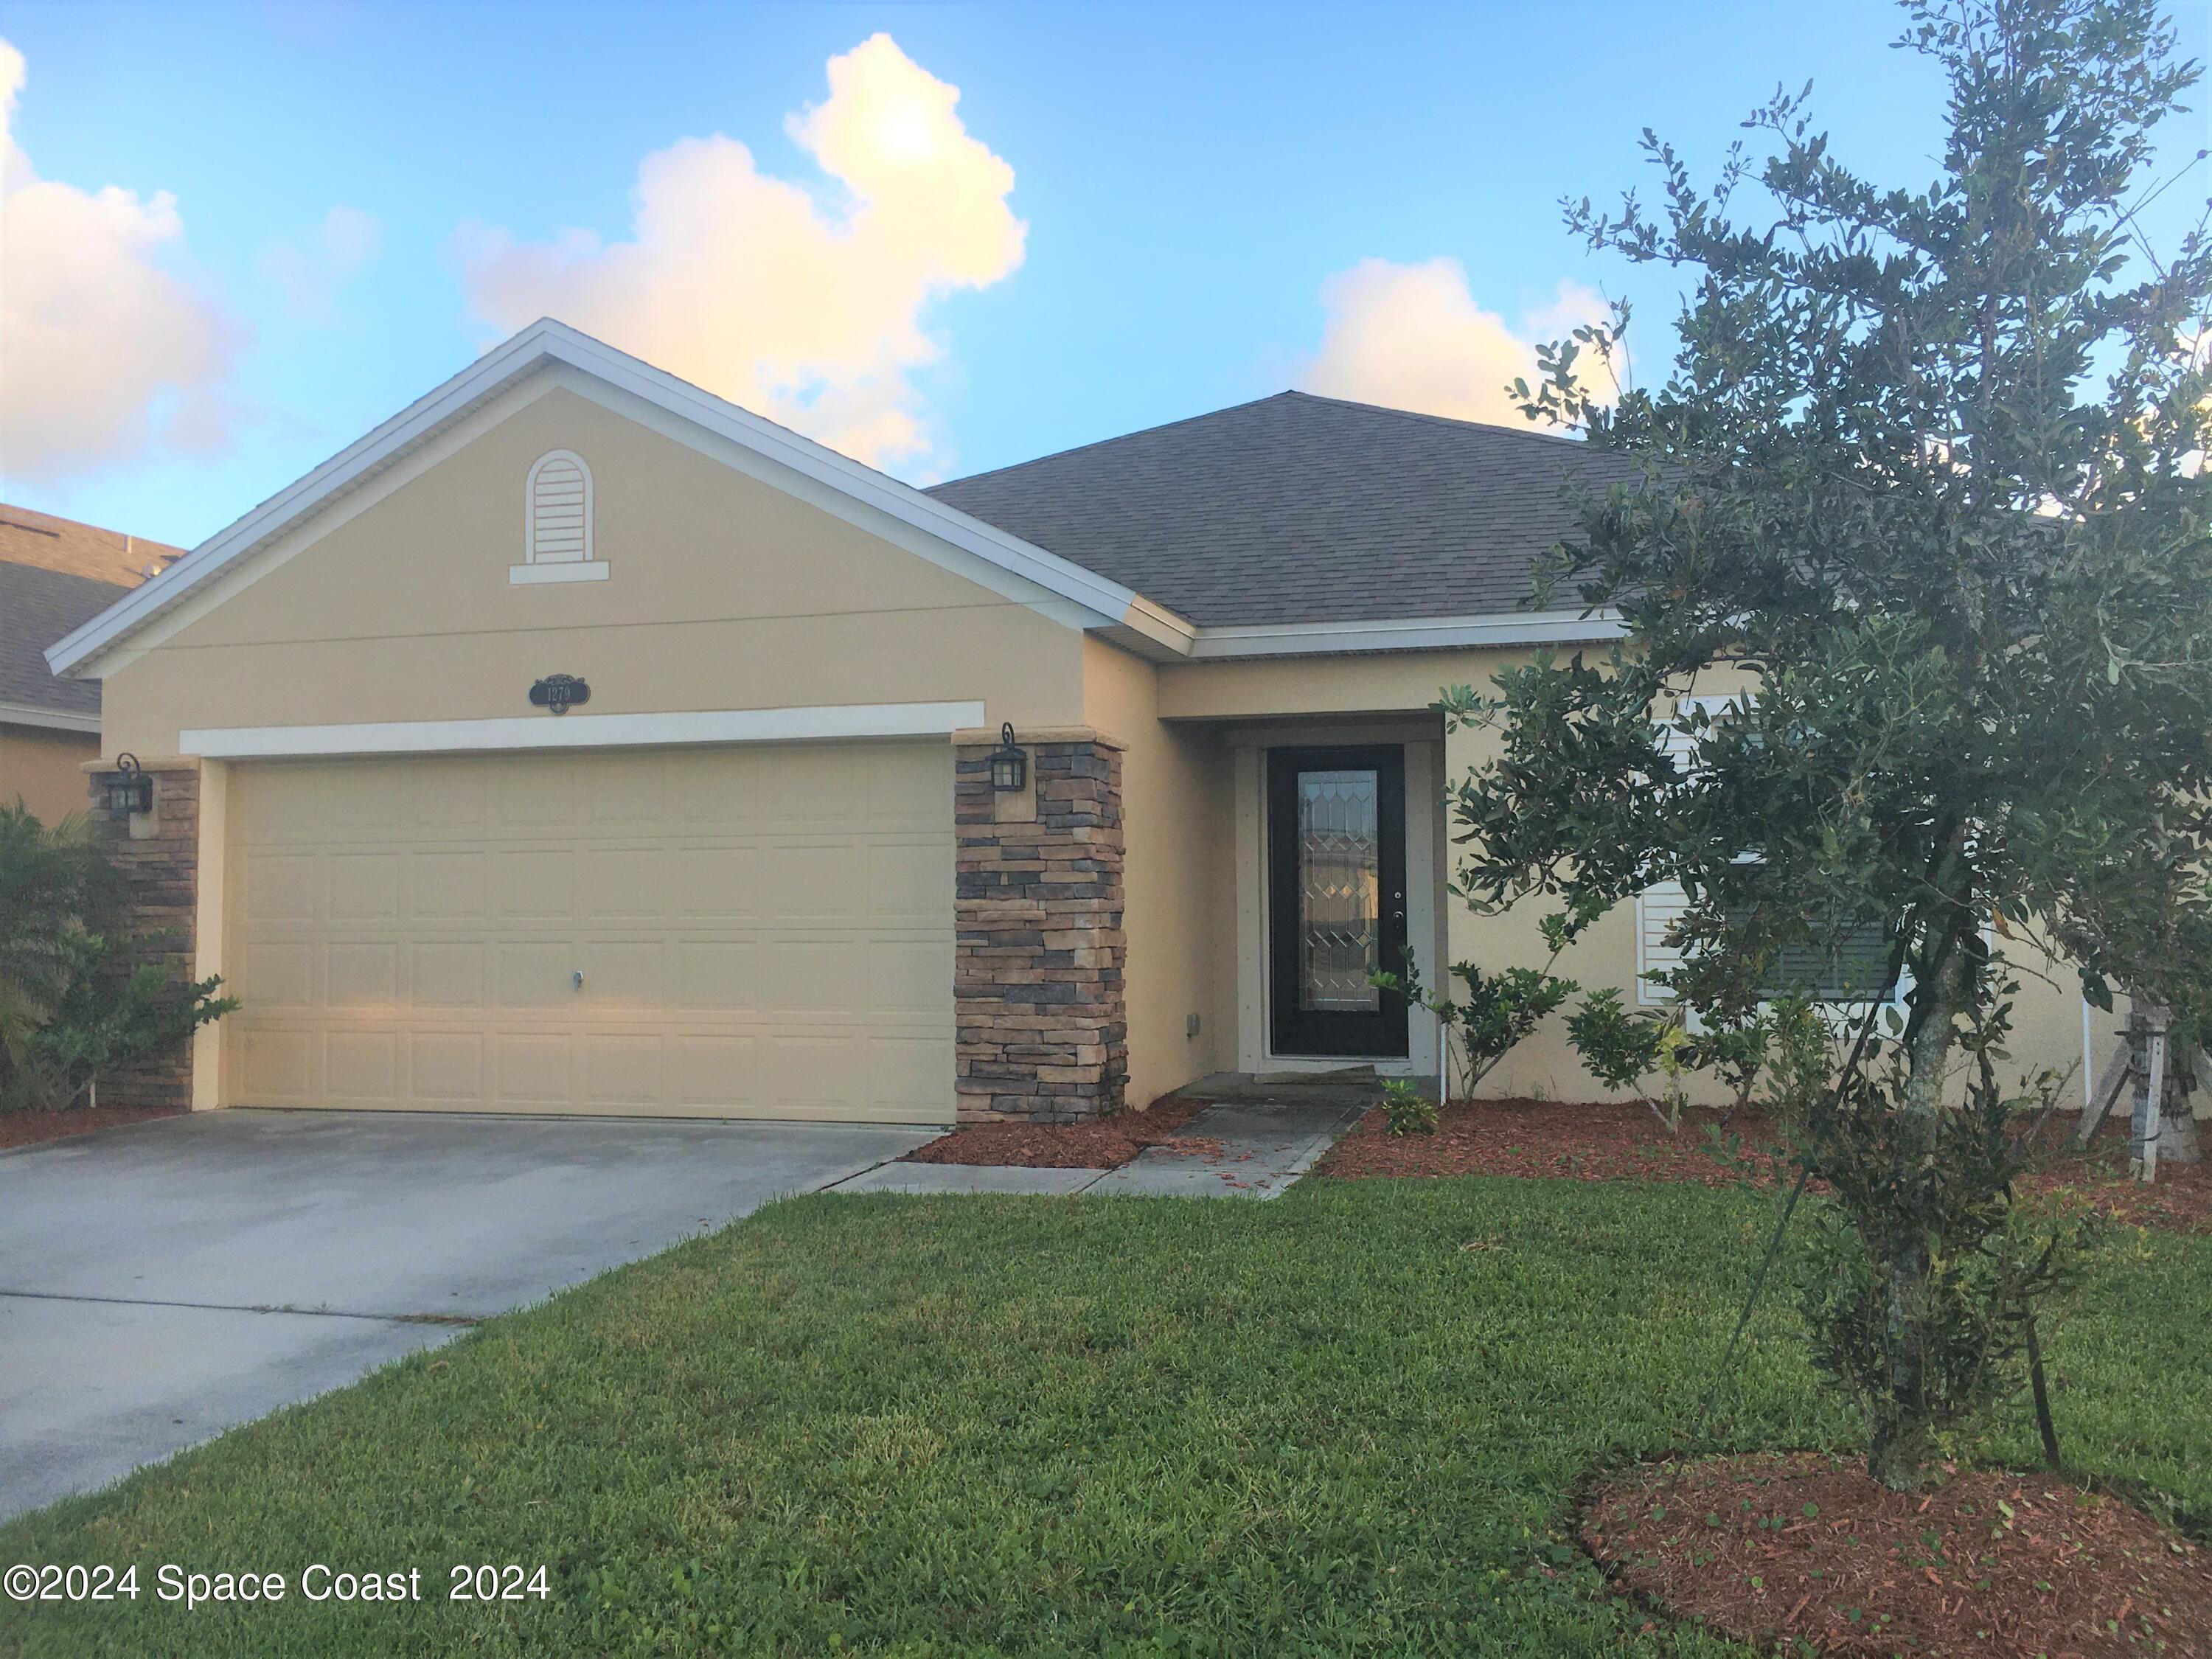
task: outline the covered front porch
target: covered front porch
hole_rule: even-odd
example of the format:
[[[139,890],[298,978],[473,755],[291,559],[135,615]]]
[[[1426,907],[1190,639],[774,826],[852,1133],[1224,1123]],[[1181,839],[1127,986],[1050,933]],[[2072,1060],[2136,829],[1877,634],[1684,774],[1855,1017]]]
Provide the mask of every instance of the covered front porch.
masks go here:
[[[1443,1066],[1438,1021],[1422,1008],[1374,986],[1373,974],[1413,967],[1425,983],[1434,983],[1447,933],[1443,722],[1426,714],[1227,721],[1206,728],[1229,783],[1227,884],[1216,896],[1218,926],[1234,943],[1227,967],[1233,983],[1233,1026],[1224,1032],[1220,1071],[1248,1075],[1320,1073],[1370,1065],[1376,1074],[1437,1084]]]

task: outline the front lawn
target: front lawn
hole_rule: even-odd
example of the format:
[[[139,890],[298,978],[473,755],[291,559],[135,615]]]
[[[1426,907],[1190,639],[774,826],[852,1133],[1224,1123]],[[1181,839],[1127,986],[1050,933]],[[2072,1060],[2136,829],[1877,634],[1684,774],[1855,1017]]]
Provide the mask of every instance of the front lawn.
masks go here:
[[[141,1474],[106,1497],[71,1501],[0,1529],[0,1562],[137,1562],[148,1595],[101,1609],[0,1607],[0,1650],[36,1653],[751,1652],[1042,1653],[1720,1653],[1737,1650],[1609,1599],[1570,1538],[1573,1488],[1591,1466],[1678,1445],[1771,1222],[1773,1196],[1698,1186],[1472,1179],[1430,1182],[1306,1182],[1277,1202],[819,1197],[788,1203]],[[2202,1527],[2212,1502],[2212,1240],[2120,1233],[2049,1334],[2069,1456],[2173,1496]],[[1808,1376],[1781,1298],[1759,1321],[1699,1447],[1843,1447],[1855,1429]],[[360,1572],[422,1568],[422,1605],[185,1609],[154,1600],[155,1567],[286,1572],[318,1561]],[[550,1598],[485,1607],[443,1601],[453,1562],[547,1564]],[[2026,1461],[2034,1442],[2016,1421],[1972,1450]]]

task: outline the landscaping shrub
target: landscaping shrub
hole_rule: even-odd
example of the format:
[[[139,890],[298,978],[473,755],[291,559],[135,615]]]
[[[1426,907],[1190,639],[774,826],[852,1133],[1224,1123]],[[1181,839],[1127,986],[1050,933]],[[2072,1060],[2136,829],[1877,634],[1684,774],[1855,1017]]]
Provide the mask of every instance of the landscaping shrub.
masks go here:
[[[1387,1131],[1393,1135],[1435,1133],[1438,1121],[1438,1106],[1410,1081],[1394,1079],[1383,1083],[1383,1106]]]
[[[1478,964],[1465,961],[1452,964],[1449,972],[1464,988],[1463,998],[1425,991],[1410,951],[1400,973],[1381,972],[1371,976],[1375,984],[1428,1010],[1443,1023],[1448,1072],[1447,1090],[1455,1097],[1467,1097],[1505,1055],[1579,988],[1577,981],[1555,975],[1549,970],[1564,949],[1574,920],[1569,914],[1544,918],[1540,925],[1552,954],[1542,968],[1513,967],[1486,975]]]
[[[1619,989],[1609,988],[1591,994],[1567,1022],[1569,1036],[1587,1071],[1608,1090],[1632,1091],[1660,1120],[1671,1134],[1679,1133],[1687,1096],[1684,1079],[1690,1064],[1683,1025],[1676,1015],[1624,1009]],[[1656,1076],[1662,1080],[1656,1092],[1645,1086],[1646,1079]]]
[[[128,884],[113,860],[104,827],[73,815],[48,828],[20,804],[0,807],[0,1109],[62,1110],[94,1097],[100,1075],[172,1044],[238,1006],[234,999],[217,995],[220,979],[180,983],[162,966],[142,960],[147,946],[161,942],[159,935],[126,936],[122,930]]]

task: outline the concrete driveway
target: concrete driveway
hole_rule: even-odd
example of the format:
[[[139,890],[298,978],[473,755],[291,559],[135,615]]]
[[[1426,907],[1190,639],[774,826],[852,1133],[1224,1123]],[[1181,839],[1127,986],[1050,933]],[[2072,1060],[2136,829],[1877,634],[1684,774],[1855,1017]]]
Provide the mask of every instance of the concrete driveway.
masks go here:
[[[100,1485],[233,1425],[346,1382],[395,1358],[450,1340],[473,1320],[508,1310],[746,1213],[775,1197],[824,1188],[922,1143],[936,1132],[907,1126],[572,1119],[229,1110],[168,1119],[0,1155],[0,1518]]]

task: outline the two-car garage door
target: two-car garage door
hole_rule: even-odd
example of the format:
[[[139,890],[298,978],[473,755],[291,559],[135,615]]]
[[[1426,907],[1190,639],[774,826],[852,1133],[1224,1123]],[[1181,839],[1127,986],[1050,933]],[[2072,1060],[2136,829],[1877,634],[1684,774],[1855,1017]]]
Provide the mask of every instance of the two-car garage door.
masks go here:
[[[945,1121],[953,1114],[951,759],[943,743],[828,744],[252,763],[235,768],[227,790],[223,963],[241,1008],[222,1024],[226,1104]]]

